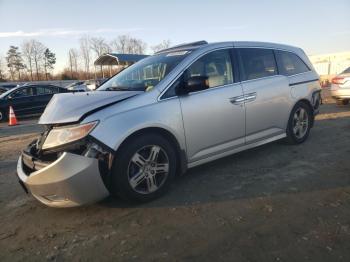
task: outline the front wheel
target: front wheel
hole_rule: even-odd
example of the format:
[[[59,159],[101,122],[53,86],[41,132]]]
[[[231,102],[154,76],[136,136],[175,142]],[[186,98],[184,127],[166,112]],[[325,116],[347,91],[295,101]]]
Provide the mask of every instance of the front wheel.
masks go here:
[[[155,134],[144,134],[125,143],[118,151],[115,162],[112,169],[111,191],[122,198],[131,201],[144,202],[152,200],[163,194],[168,188],[176,172],[176,154],[174,149],[170,142],[162,136]]]
[[[0,122],[5,122],[7,118],[6,117],[5,113],[1,110],[0,111]]]
[[[294,107],[291,113],[288,124],[287,131],[287,139],[289,143],[294,144],[299,144],[303,142],[308,138],[312,122],[312,112],[310,108],[306,103],[302,102],[298,102]]]

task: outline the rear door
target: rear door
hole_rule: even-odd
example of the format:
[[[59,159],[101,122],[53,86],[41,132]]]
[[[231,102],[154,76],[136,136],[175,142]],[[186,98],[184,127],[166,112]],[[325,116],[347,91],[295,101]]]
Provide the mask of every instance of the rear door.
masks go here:
[[[42,113],[45,109],[47,105],[51,99],[54,94],[59,93],[59,88],[54,86],[36,86],[36,94],[35,101],[36,109],[36,113]]]
[[[287,77],[279,75],[273,49],[251,48],[237,48],[240,64],[240,71],[243,90],[245,98],[246,120],[246,144],[257,142],[257,141],[284,134],[289,115],[290,104],[290,92],[289,83]]]

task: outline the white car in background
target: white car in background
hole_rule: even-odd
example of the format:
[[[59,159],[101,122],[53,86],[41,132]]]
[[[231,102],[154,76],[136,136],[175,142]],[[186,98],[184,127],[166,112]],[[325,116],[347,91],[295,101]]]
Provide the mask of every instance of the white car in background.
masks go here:
[[[80,82],[76,82],[71,84],[66,87],[67,89],[71,91],[84,92],[89,91],[88,87],[87,86],[84,81],[78,81]]]
[[[350,67],[348,67],[348,68],[334,78],[332,80],[331,92],[331,96],[335,99],[338,105],[345,105],[349,104],[350,98]]]
[[[90,91],[95,90],[105,82],[108,78],[101,78],[99,79],[87,80],[86,79],[85,84]]]
[[[86,80],[84,83],[88,90],[88,91],[92,91],[96,89],[96,81],[94,80]]]

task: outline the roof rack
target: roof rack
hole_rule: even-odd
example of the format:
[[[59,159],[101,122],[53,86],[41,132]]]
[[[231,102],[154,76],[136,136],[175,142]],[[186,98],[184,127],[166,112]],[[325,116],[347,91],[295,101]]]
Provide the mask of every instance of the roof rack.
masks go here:
[[[157,54],[170,51],[177,50],[185,49],[186,48],[199,46],[208,44],[208,42],[204,40],[200,40],[202,41],[198,41],[189,43],[180,44],[166,49],[163,49],[155,53],[156,54]]]

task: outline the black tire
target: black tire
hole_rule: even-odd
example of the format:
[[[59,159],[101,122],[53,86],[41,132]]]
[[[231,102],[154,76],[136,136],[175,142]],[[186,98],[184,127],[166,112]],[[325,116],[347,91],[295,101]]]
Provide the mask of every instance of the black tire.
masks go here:
[[[342,100],[338,99],[337,101],[336,99],[336,104],[339,105],[348,105],[349,104],[349,100]]]
[[[6,113],[4,111],[0,110],[0,122],[5,122],[7,119]]]
[[[302,143],[308,138],[312,124],[312,118],[313,120],[312,111],[309,105],[303,102],[298,102],[294,107],[291,112],[289,119],[287,128],[286,133],[287,133],[287,137],[286,139],[289,144],[298,144]],[[303,121],[307,124],[307,126],[302,134],[299,135],[295,133],[294,128],[296,128],[296,124],[295,115],[299,110],[304,110],[304,111],[307,115],[307,120]]]
[[[113,164],[112,168],[111,189],[111,193],[125,200],[133,202],[147,202],[157,198],[167,191],[175,175],[176,171],[177,158],[175,150],[171,143],[167,139],[160,135],[154,134],[145,134],[133,138],[125,143],[118,151]],[[160,147],[163,153],[166,153],[168,162],[168,173],[163,182],[156,191],[148,193],[141,193],[136,191],[129,182],[129,168],[132,163],[132,159],[135,154],[144,148],[149,146],[153,146]],[[147,183],[147,188],[148,186],[147,178],[141,183]]]

